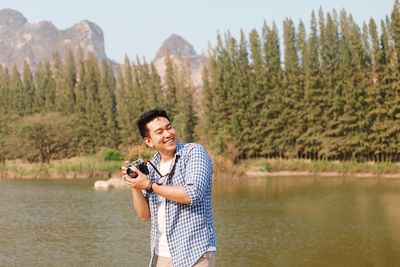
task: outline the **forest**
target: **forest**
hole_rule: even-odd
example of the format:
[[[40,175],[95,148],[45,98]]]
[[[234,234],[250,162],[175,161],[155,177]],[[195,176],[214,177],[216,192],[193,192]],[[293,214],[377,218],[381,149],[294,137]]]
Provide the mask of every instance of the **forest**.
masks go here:
[[[51,60],[42,62],[33,69],[26,61],[23,69],[0,67],[0,161],[19,159],[35,162],[47,162],[51,160],[95,153],[105,147],[123,151],[142,142],[136,127],[136,121],[142,112],[157,107],[166,108],[181,140],[187,142],[201,142],[217,154],[228,153],[234,160],[268,158],[355,161],[380,161],[400,162],[400,5],[396,0],[391,14],[379,22],[372,19],[358,26],[347,11],[312,12],[309,23],[295,22],[289,18],[283,21],[281,33],[275,23],[269,24],[265,22],[260,31],[255,29],[247,34],[243,32],[236,38],[230,32],[218,33],[216,45],[209,48],[207,63],[203,70],[203,84],[201,88],[194,88],[185,68],[176,68],[170,55],[165,58],[166,72],[162,82],[153,64],[137,58],[133,61],[126,57],[125,62],[116,69],[106,60],[98,61],[93,54],[67,49],[63,58],[57,52]]]

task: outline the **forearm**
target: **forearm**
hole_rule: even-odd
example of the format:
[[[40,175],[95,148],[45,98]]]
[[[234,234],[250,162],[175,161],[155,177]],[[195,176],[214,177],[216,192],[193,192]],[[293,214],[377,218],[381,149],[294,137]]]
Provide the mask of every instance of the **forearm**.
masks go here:
[[[150,218],[150,213],[149,204],[145,197],[144,196],[141,190],[135,189],[132,188],[132,197],[133,205],[134,209],[140,219],[141,218],[142,220],[146,220]]]
[[[152,186],[153,191],[157,194],[166,198],[172,201],[184,204],[191,204],[191,201],[188,195],[183,186],[171,186],[159,185],[154,183]]]

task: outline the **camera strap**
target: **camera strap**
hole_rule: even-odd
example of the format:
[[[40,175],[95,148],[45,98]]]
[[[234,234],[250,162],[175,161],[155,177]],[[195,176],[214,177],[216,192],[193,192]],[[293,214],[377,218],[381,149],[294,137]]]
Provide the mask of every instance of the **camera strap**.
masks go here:
[[[156,180],[156,183],[159,185],[163,184],[163,183],[165,180],[165,178],[169,178],[168,179],[174,175],[175,170],[177,162],[180,156],[178,155],[175,156],[175,161],[173,166],[170,172],[164,175],[162,175],[159,171],[154,165],[151,161],[147,161],[157,173],[160,177]]]

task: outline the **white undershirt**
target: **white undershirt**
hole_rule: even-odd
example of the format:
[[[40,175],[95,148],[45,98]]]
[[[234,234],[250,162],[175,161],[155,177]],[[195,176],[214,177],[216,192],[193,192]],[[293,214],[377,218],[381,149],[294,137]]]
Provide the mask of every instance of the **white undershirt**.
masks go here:
[[[158,214],[157,212],[158,226],[157,233],[158,241],[156,245],[155,254],[159,256],[166,257],[171,257],[167,241],[166,232],[166,199],[159,195],[157,195],[158,203]],[[161,162],[159,172],[163,175],[167,174],[170,170],[173,160],[165,162]],[[218,249],[215,247],[209,247],[207,251],[215,251]],[[166,184],[167,179],[166,178],[162,185]]]
[[[166,199],[159,195],[157,196],[158,200],[158,211],[157,215],[158,223],[158,234],[157,232],[158,241],[156,247],[155,254],[159,256],[166,257],[171,257],[171,256],[168,245],[166,235],[166,215],[165,217],[166,209]],[[167,174],[169,171],[173,160],[171,160],[167,162],[161,162],[159,171],[163,175]],[[166,178],[163,184],[165,184],[167,180]]]

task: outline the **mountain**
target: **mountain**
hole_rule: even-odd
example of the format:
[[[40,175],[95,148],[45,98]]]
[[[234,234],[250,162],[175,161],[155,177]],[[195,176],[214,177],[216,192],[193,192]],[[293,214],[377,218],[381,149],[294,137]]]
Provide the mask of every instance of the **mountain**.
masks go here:
[[[37,23],[29,23],[27,19],[18,11],[10,9],[0,9],[0,64],[11,69],[15,64],[21,72],[25,60],[32,68],[44,60],[50,60],[56,51],[63,57],[66,48],[71,48],[75,55],[80,45],[85,52],[93,52],[98,60],[107,59],[105,51],[103,32],[99,26],[92,22],[83,20],[69,28],[62,30],[57,29],[53,23],[48,21],[41,21]],[[190,76],[192,84],[195,88],[200,88],[202,81],[201,76],[206,57],[202,55],[198,55],[190,43],[174,33],[164,41],[153,61],[160,76],[163,83],[165,72],[165,57],[169,54],[177,71],[186,71]],[[119,65],[111,60],[115,70]]]
[[[174,68],[180,71],[185,71],[189,70],[190,77],[192,83],[195,88],[199,88],[202,83],[202,70],[205,63],[207,59],[204,55],[198,55],[191,44],[179,35],[173,34],[165,40],[161,46],[155,57],[153,61],[158,72],[161,78],[162,83],[164,81],[165,71],[165,59],[168,54],[172,60],[174,64]]]
[[[89,51],[94,53],[98,59],[102,59],[107,58],[105,53],[103,32],[99,26],[89,21],[85,20],[81,21],[73,26],[64,30],[57,29],[54,24],[48,21],[43,21],[31,24],[27,20],[20,12],[10,9],[0,9],[0,64],[9,67],[16,65],[21,71],[25,60],[33,67],[42,61],[47,60],[52,58],[53,53],[57,51],[62,57],[66,48],[71,48],[75,53],[80,45],[84,51]]]

